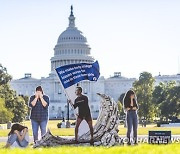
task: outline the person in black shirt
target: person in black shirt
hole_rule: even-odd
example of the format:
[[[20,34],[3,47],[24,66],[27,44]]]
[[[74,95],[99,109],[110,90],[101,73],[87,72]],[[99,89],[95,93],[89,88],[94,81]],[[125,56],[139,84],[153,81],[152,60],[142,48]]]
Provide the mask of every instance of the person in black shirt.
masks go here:
[[[91,137],[90,144],[93,145],[93,131],[92,120],[90,110],[88,103],[88,97],[84,95],[82,95],[82,89],[81,87],[77,87],[75,92],[77,96],[77,98],[75,100],[74,104],[72,104],[74,108],[77,108],[78,106],[78,114],[76,122],[75,133],[75,139],[78,144],[78,139],[77,141],[78,135],[78,130],[79,126],[83,119],[85,119],[88,124],[90,129]]]
[[[126,114],[127,130],[128,145],[131,145],[130,138],[130,134],[133,126],[134,145],[135,144],[137,144],[137,130],[138,122],[138,118],[137,114],[138,106],[135,93],[133,90],[129,90],[125,95],[123,100],[123,104],[124,110]]]

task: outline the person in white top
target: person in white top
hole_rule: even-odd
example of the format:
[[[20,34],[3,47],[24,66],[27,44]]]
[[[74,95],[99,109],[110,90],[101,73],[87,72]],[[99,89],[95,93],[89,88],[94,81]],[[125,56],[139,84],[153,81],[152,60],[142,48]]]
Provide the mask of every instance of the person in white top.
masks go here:
[[[29,137],[28,128],[19,124],[15,123],[17,124],[13,124],[10,131],[8,135],[8,139],[6,145],[5,144],[4,148],[14,147],[12,146],[19,147],[27,147],[29,143]]]

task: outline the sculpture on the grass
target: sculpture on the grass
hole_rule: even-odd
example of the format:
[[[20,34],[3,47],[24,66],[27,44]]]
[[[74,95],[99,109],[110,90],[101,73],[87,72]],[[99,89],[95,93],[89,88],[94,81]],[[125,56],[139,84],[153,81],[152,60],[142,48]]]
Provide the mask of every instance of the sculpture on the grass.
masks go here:
[[[101,97],[100,108],[100,113],[96,123],[94,126],[94,132],[93,136],[94,140],[94,145],[97,145],[112,146],[120,143],[120,138],[118,135],[119,116],[117,115],[119,114],[118,107],[117,103],[111,98],[110,97],[105,95],[106,94],[97,94]],[[48,132],[43,136],[41,140],[37,141],[34,147],[47,146],[57,146],[62,145],[75,144],[75,138],[64,138],[56,136],[53,136],[50,131],[49,129]],[[88,132],[80,136],[78,140],[80,145],[81,144],[89,143],[90,139],[90,133],[88,130]]]

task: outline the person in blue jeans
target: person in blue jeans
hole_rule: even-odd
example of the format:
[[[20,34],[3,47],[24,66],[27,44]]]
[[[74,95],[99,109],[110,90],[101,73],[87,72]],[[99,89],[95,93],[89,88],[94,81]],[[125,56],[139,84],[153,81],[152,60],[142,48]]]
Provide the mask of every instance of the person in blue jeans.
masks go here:
[[[46,128],[48,120],[48,111],[49,101],[49,97],[46,95],[44,95],[43,90],[41,86],[37,86],[36,89],[35,95],[31,96],[29,100],[29,107],[31,108],[31,112],[30,117],[32,126],[34,142],[38,140],[38,132],[40,126],[41,134],[41,138],[46,132]]]
[[[27,147],[29,143],[29,139],[28,128],[19,124],[15,123],[17,124],[13,124],[10,131],[8,135],[8,139],[6,145],[5,144],[4,148],[15,147]]]
[[[133,142],[136,146],[137,142],[137,134],[138,118],[137,114],[138,106],[137,99],[134,91],[133,90],[129,90],[125,95],[123,100],[123,104],[124,110],[126,114],[127,130],[128,145],[131,145],[130,135],[131,133],[133,127]]]

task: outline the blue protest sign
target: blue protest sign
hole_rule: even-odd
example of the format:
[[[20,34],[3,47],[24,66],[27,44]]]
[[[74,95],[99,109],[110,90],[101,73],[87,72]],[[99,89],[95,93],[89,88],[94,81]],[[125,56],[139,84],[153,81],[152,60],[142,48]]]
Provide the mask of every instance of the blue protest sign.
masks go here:
[[[97,60],[96,62],[92,63],[82,63],[66,65],[59,67],[55,69],[60,80],[65,89],[83,80],[96,81],[97,81],[100,75],[99,69],[99,65]]]

